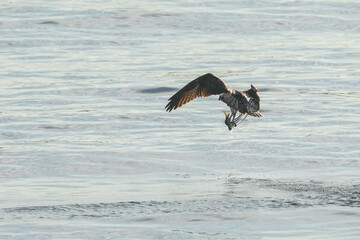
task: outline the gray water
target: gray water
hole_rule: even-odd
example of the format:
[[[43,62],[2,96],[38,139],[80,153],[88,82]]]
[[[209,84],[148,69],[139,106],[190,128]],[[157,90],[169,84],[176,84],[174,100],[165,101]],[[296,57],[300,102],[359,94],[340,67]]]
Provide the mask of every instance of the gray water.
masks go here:
[[[360,239],[360,3],[354,0],[344,1],[321,0],[315,1],[95,1],[4,1],[0,5],[0,80],[0,239]],[[225,125],[223,111],[229,110],[216,96],[198,99],[168,114],[164,109],[168,98],[188,82],[207,72],[214,73],[235,89],[246,90],[253,84],[258,88],[261,99],[262,118],[249,117],[230,133]]]

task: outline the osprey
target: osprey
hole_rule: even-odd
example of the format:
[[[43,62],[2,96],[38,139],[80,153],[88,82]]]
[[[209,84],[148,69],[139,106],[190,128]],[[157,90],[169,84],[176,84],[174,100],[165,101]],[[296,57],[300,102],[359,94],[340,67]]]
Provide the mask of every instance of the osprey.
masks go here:
[[[229,130],[237,126],[237,123],[244,120],[249,115],[256,117],[261,117],[260,108],[260,99],[257,88],[252,85],[250,89],[246,91],[240,91],[233,89],[228,86],[220,78],[210,73],[201,76],[190,82],[181,89],[170,98],[168,103],[166,106],[166,111],[170,112],[184,105],[197,97],[207,97],[213,95],[219,95],[220,93],[219,99],[225,103],[230,107],[231,115],[225,112],[225,123],[228,127]],[[240,113],[238,117],[236,117],[238,112]]]

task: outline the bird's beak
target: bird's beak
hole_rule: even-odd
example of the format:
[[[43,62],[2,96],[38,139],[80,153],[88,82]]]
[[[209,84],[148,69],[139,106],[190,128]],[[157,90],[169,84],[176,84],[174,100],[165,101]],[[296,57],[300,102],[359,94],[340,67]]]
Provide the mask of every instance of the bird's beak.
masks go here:
[[[228,118],[229,114],[227,114],[224,110],[225,117]]]

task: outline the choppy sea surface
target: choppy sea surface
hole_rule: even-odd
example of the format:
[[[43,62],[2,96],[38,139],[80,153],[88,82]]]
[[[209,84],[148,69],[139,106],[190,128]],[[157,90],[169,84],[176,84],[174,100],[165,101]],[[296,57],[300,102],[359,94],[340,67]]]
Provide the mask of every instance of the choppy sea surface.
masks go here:
[[[191,1],[69,1],[6,1],[1,2],[0,27],[0,239],[360,239],[360,2],[355,0],[277,1]],[[188,82],[207,72],[214,73],[235,89],[246,90],[253,84],[259,89],[263,118],[249,117],[230,133],[225,125],[223,112],[229,109],[215,97],[197,99],[171,113],[164,112],[167,99]]]

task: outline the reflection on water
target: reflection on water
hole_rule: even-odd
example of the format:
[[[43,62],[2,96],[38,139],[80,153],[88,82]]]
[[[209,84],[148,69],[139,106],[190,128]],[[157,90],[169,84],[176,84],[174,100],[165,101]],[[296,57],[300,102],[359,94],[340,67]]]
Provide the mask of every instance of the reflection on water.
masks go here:
[[[5,0],[0,19],[0,48],[3,58],[0,64],[2,84],[0,98],[0,180],[1,239],[46,239],[50,238],[93,239],[229,239],[298,238],[355,239],[359,234],[359,169],[360,115],[359,54],[360,50],[358,17],[360,9],[358,2],[308,1],[285,2],[267,1],[210,1],[202,3],[196,1],[150,2],[138,0],[127,3],[93,1],[88,3],[63,1],[49,5],[41,1],[30,4]],[[259,90],[264,118],[248,118],[230,134],[223,122],[226,106],[214,97],[197,99],[171,113],[164,112],[167,99],[188,82],[207,72],[214,73],[235,89],[247,89],[253,83]]]

